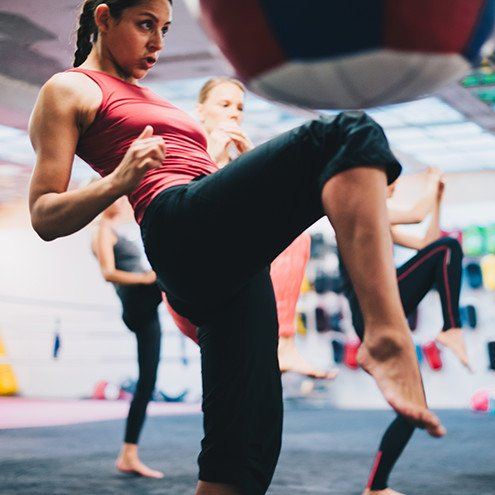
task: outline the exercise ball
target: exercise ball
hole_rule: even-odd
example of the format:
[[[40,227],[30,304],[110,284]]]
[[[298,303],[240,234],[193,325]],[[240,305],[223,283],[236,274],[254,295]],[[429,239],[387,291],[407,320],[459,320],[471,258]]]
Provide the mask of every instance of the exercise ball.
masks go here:
[[[461,77],[479,60],[482,46],[492,32],[495,15],[495,0],[243,0],[237,3],[230,0],[200,0],[198,11],[204,28],[251,90],[263,97],[298,106],[317,109],[356,109],[407,101],[426,95]],[[194,0],[186,0],[194,12]]]

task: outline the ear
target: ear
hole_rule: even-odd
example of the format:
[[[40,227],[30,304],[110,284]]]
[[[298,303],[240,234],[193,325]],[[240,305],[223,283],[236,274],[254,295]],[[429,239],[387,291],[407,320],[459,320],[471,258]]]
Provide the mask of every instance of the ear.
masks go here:
[[[110,22],[112,19],[109,8],[107,4],[104,3],[97,6],[95,10],[94,17],[95,23],[97,27],[99,32],[104,32],[108,31]]]

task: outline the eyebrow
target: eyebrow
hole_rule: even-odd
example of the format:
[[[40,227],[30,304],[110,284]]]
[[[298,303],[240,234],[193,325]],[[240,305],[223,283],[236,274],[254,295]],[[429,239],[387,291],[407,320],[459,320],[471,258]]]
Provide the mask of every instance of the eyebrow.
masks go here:
[[[155,15],[150,12],[142,12],[138,15],[147,16],[148,16],[154,19],[156,23],[159,23],[159,19]],[[164,24],[166,25],[170,25],[171,23],[171,21],[168,21]]]

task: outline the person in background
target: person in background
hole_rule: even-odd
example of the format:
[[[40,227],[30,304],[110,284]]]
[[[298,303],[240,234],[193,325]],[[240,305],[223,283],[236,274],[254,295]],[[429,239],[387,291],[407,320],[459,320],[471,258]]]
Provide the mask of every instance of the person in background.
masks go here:
[[[124,441],[115,466],[120,472],[137,474],[145,477],[160,478],[164,476],[162,472],[150,468],[140,461],[138,453],[139,438],[146,416],[146,410],[155,386],[159,361],[162,335],[158,312],[158,307],[161,302],[161,292],[156,283],[156,274],[151,270],[147,270],[143,260],[144,256],[139,231],[129,233],[128,227],[136,224],[129,222],[129,203],[125,197],[121,197],[104,210],[97,225],[92,241],[92,252],[97,258],[102,276],[108,282],[112,283],[122,306],[122,319],[127,328],[136,336],[139,375],[127,417]]]

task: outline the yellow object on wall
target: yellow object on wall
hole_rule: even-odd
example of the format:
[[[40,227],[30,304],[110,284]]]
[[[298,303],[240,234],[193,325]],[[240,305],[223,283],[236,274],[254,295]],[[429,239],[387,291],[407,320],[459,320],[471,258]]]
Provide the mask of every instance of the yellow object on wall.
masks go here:
[[[491,254],[483,257],[480,262],[480,265],[482,273],[483,283],[484,287],[488,290],[495,290],[495,255]]]
[[[13,395],[18,393],[18,386],[17,382],[12,365],[7,362],[7,354],[5,346],[2,339],[0,337],[0,396]]]
[[[297,318],[297,322],[296,326],[297,332],[299,335],[306,335],[307,333],[307,329],[300,313],[298,313]]]
[[[303,294],[311,291],[312,289],[311,284],[307,276],[305,276],[302,283],[301,288],[301,293]]]

